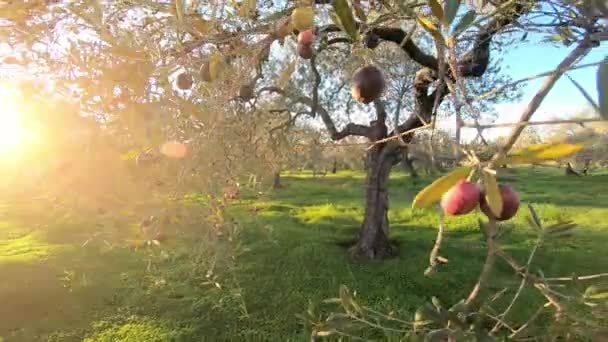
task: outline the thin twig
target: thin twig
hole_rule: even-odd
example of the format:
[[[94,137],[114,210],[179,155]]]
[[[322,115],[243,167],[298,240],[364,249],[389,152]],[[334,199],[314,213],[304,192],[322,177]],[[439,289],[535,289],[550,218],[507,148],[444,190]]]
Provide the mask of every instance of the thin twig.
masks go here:
[[[475,303],[484,287],[485,287],[488,280],[494,264],[497,250],[497,246],[494,240],[494,236],[497,230],[496,225],[496,220],[490,217],[488,224],[484,225],[486,238],[487,244],[487,253],[485,261],[481,272],[478,280],[465,302],[466,306],[471,306]]]
[[[436,239],[432,249],[429,256],[429,267],[425,270],[424,275],[427,276],[431,275],[435,270],[438,263],[438,255],[441,245],[443,239],[444,227],[444,216],[441,208],[438,204],[437,206],[439,214],[439,225]]]
[[[524,126],[548,125],[563,124],[580,124],[596,122],[608,122],[608,120],[601,118],[591,118],[587,119],[578,119],[556,120],[537,121],[531,122],[500,123],[495,124],[479,125],[470,123],[462,125],[463,128],[467,128],[484,129],[505,127]]]
[[[370,326],[378,329],[388,331],[400,333],[405,333],[408,331],[406,330],[398,329],[387,327],[382,326],[364,319],[358,317],[351,314],[351,318],[359,322]]]
[[[493,315],[486,312],[483,314],[494,320],[497,322],[496,325],[503,325],[508,328],[511,332],[515,332],[517,330],[512,327],[509,324],[499,317]]]
[[[558,312],[562,312],[563,308],[557,299],[552,291],[550,291],[548,287],[541,278],[532,273],[527,273],[527,277],[535,283],[534,286],[541,291],[541,292],[550,303],[555,307]],[[505,252],[497,245],[492,240],[496,254],[498,255],[512,267],[518,274],[522,275],[523,271],[526,267],[521,266],[512,256]]]
[[[393,140],[398,138],[412,133],[416,131],[421,130],[428,128],[431,124],[427,124],[420,127],[414,128],[391,136],[386,138],[382,139],[376,141],[367,148],[367,150],[368,150],[372,149],[375,145],[389,141]]]
[[[591,50],[592,46],[587,38],[586,38],[572,51],[566,57],[558,66],[555,71],[548,76],[543,85],[530,101],[520,117],[519,122],[528,122],[558,80],[569,67]],[[514,127],[506,142],[493,157],[488,167],[493,168],[496,161],[504,157],[516,142],[525,127],[525,126],[521,125]]]
[[[493,95],[501,92],[505,90],[506,88],[513,87],[521,83],[527,82],[536,79],[551,75],[556,71],[554,70],[545,72],[532,76],[528,77],[512,82],[501,87],[490,91],[483,94],[475,99],[475,101],[479,101],[487,98]],[[568,68],[562,71],[570,71],[583,68],[596,66],[606,62],[604,61],[597,61],[599,62],[588,63],[575,66],[572,66]]]
[[[527,282],[529,273],[530,266],[537,250],[542,244],[544,240],[541,233],[529,256],[525,268],[525,273],[521,281],[518,289],[516,293],[507,307],[500,316],[504,320],[508,314],[513,307],[517,300],[521,294]],[[498,322],[491,331],[491,333],[495,333],[499,330],[501,326],[501,322]]]
[[[604,277],[608,277],[608,273],[599,273],[601,274],[597,274],[591,275],[578,277],[578,276],[574,278],[572,277],[567,277],[549,278],[544,279],[547,281],[573,281],[574,279],[579,280],[589,280],[596,279]]]
[[[516,338],[518,334],[519,334],[523,331],[544,311],[545,307],[545,305],[541,305],[539,309],[521,326],[508,337],[511,338]]]
[[[363,307],[363,309],[379,316],[388,320],[398,322],[407,325],[413,325],[416,323],[412,322],[406,321],[399,319],[395,317],[389,316],[380,312],[379,312],[367,307]]]

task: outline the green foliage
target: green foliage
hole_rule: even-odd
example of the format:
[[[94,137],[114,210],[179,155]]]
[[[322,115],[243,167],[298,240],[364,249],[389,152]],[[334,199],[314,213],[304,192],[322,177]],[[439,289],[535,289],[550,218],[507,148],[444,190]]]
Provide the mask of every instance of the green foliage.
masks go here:
[[[351,10],[346,0],[333,0],[332,3],[334,9],[339,18],[341,23],[345,30],[351,37],[355,42],[358,38],[358,32],[354,18]]]

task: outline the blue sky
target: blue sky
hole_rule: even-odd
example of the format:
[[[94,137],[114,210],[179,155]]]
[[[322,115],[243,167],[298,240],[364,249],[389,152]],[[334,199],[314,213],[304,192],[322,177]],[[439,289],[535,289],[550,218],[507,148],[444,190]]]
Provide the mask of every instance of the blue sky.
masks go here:
[[[575,46],[567,47],[541,42],[542,36],[531,37],[529,42],[514,45],[512,49],[502,55],[504,59],[503,71],[509,73],[513,80],[517,80],[554,69]],[[588,107],[588,102],[567,77],[562,76],[534,115],[532,120],[541,120],[565,118],[575,115]],[[498,104],[495,108],[498,113],[497,122],[516,122],[525,106],[544,82],[544,77],[523,84],[523,96],[519,101]],[[597,67],[590,67],[569,72],[568,74],[584,87],[591,96],[597,101],[596,78]],[[588,63],[603,60],[608,54],[608,44],[605,43],[591,51],[580,63]],[[485,135],[490,136],[497,134],[503,135],[509,133],[509,129],[497,129],[492,132],[487,130]],[[466,132],[474,135],[473,131]]]

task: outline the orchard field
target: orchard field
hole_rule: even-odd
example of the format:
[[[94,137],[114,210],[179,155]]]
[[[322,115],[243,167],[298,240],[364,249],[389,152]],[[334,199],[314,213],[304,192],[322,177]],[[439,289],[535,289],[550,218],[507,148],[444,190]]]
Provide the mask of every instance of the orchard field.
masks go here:
[[[310,339],[310,329],[301,318],[309,308],[325,314],[337,310],[337,305],[322,301],[337,296],[341,283],[356,291],[358,300],[373,309],[406,320],[412,320],[414,310],[435,295],[443,303],[455,303],[465,297],[477,279],[485,255],[484,240],[478,229],[479,209],[471,215],[445,218],[446,234],[441,254],[449,260],[431,278],[423,275],[436,234],[438,215],[434,210],[410,210],[413,196],[435,178],[424,176],[413,180],[401,172],[394,172],[390,180],[390,204],[391,236],[399,251],[396,257],[386,260],[352,261],[344,249],[352,244],[362,218],[363,174],[355,171],[341,171],[314,179],[309,172],[289,173],[283,177],[283,188],[262,194],[247,191],[230,205],[229,212],[237,227],[228,237],[209,243],[194,225],[175,223],[165,227],[167,239],[159,244],[135,248],[118,239],[108,242],[99,237],[91,239],[97,222],[75,225],[70,217],[59,217],[45,226],[35,226],[20,217],[20,206],[30,206],[36,203],[2,203],[0,218],[0,341],[192,341],[215,340],[305,341]],[[538,167],[511,169],[500,178],[510,184],[521,194],[522,204],[516,217],[507,222],[515,227],[503,246],[523,263],[536,239],[527,222],[527,204],[532,204],[546,224],[572,220],[579,225],[572,236],[547,242],[538,252],[531,269],[540,268],[547,277],[604,273],[608,264],[608,172],[594,169],[590,176],[579,177],[565,176],[562,170]],[[520,284],[506,265],[499,261],[491,276],[490,290],[497,293],[504,290],[509,296],[499,298],[491,305],[499,310]],[[510,320],[529,317],[544,302],[531,290],[526,290],[510,314]],[[366,331],[363,336],[384,340],[385,336]],[[130,227],[115,227],[118,236]]]

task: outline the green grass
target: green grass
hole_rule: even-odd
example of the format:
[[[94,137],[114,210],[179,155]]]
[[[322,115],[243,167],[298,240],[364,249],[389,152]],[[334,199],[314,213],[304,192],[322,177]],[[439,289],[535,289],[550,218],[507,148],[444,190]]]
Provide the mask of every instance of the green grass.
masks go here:
[[[356,236],[362,213],[362,173],[351,171],[314,179],[302,172],[284,176],[284,188],[269,194],[242,199],[230,209],[240,225],[238,257],[234,263],[225,257],[236,244],[212,243],[193,226],[172,226],[170,241],[154,249],[108,248],[99,242],[80,247],[87,226],[76,227],[64,224],[50,224],[45,228],[34,228],[7,222],[0,225],[0,336],[6,341],[122,341],[281,340],[306,341],[308,333],[295,315],[305,312],[310,302],[316,303],[337,295],[341,283],[356,291],[361,301],[377,310],[410,319],[415,309],[436,295],[444,303],[454,303],[464,297],[475,282],[484,259],[484,244],[477,227],[478,214],[446,219],[447,235],[441,254],[450,260],[432,277],[423,277],[438,224],[436,212],[429,210],[411,210],[411,200],[417,191],[433,180],[429,176],[414,180],[396,171],[391,179],[391,237],[398,245],[398,256],[389,260],[355,261],[348,258],[345,248]],[[608,212],[608,173],[578,178],[566,177],[558,170],[524,168],[504,176],[521,193],[523,204],[532,203],[546,224],[572,219],[580,225],[573,238],[549,242],[539,252],[534,264],[548,276],[607,272]],[[504,246],[518,258],[524,260],[535,238],[525,224],[527,212],[524,206],[511,222],[516,227]],[[506,265],[499,262],[492,278],[491,288],[496,290],[517,285]],[[541,302],[533,291],[526,291],[512,318],[524,317],[534,311]],[[327,312],[338,308],[327,305],[321,308]],[[207,277],[207,272],[213,265],[214,275]]]

